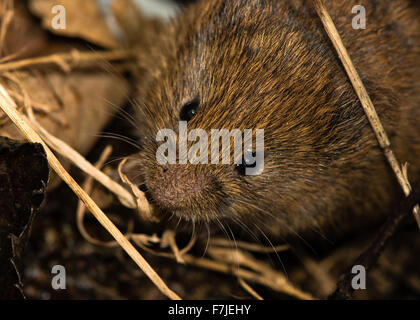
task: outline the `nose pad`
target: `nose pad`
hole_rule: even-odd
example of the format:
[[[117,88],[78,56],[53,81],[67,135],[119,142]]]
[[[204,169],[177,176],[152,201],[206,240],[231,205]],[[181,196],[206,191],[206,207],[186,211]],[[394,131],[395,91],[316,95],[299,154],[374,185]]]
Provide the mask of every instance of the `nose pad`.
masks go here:
[[[161,168],[160,173],[153,177],[153,180],[148,183],[149,190],[153,199],[157,204],[166,209],[179,209],[186,206],[190,203],[196,201],[200,201],[199,199],[204,196],[204,193],[208,185],[208,180],[203,173],[197,172],[190,167],[185,165],[173,164],[175,165],[168,165]]]

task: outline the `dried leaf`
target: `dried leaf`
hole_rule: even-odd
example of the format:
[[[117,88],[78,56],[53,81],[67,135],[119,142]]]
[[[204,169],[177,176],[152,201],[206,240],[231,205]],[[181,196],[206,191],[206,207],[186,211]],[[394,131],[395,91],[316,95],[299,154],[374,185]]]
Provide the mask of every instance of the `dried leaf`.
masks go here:
[[[50,133],[69,144],[82,154],[90,150],[108,121],[117,110],[116,106],[120,106],[127,100],[129,85],[125,80],[115,75],[102,71],[89,72],[79,71],[74,71],[70,74],[66,74],[56,71],[47,71],[31,72],[23,71],[13,73],[14,82],[10,80],[1,81],[7,88],[9,92],[13,92],[18,103],[23,107],[25,102],[24,97],[26,93],[37,115],[37,119]],[[15,139],[20,136],[12,123],[5,127],[0,129],[0,134],[6,135]],[[50,108],[47,112],[40,110],[36,105],[44,105]]]
[[[98,45],[108,48],[117,48],[119,45],[112,33],[108,27],[103,14],[96,1],[76,0],[29,0],[29,7],[31,12],[41,18],[43,27],[58,35],[73,37],[78,37]],[[57,29],[53,27],[52,22],[57,13],[53,15],[52,8],[57,5],[62,5],[65,9],[66,21],[66,25],[65,29]]]
[[[0,26],[2,27],[3,39],[0,39],[0,56],[7,56],[14,55],[23,58],[40,53],[49,44],[45,32],[39,27],[35,18],[31,16],[26,7],[22,2],[16,2],[13,9],[12,1],[2,1],[0,4]],[[5,21],[9,19],[11,21]]]

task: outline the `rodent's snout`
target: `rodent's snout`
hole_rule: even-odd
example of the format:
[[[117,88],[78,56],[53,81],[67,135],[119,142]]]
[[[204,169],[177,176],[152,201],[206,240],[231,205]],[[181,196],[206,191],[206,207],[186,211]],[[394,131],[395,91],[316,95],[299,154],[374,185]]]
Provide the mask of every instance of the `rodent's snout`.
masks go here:
[[[153,183],[148,184],[148,188],[154,201],[160,207],[171,211],[189,208],[202,201],[205,197],[206,190],[208,190],[211,183],[206,175],[189,170],[188,171],[185,165],[173,164],[160,167],[160,173],[157,173],[153,178]]]

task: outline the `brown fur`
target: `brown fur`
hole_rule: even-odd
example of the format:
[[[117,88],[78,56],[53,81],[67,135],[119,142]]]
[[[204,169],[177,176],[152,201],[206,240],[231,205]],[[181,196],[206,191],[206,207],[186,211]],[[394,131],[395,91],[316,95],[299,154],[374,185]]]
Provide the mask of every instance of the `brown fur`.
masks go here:
[[[243,222],[252,220],[261,228],[282,235],[330,226],[359,226],[361,222],[390,212],[401,194],[354,91],[310,1],[300,0],[203,0],[192,6],[149,44],[149,57],[144,60],[147,74],[140,86],[138,123],[144,149],[139,169],[153,201],[160,207],[185,218],[206,219],[221,217]],[[413,1],[348,1],[326,0],[325,4],[373,101],[401,163],[409,162],[409,179],[414,182],[420,177],[420,13]],[[188,123],[188,128],[227,129],[263,128],[265,132],[265,170],[260,176],[240,176],[234,170],[234,165],[177,165],[165,172],[156,162],[156,132],[164,127],[178,130],[179,113],[183,103],[199,97],[200,105],[197,115]],[[352,30],[352,7],[357,4],[365,5],[367,17],[367,30]]]

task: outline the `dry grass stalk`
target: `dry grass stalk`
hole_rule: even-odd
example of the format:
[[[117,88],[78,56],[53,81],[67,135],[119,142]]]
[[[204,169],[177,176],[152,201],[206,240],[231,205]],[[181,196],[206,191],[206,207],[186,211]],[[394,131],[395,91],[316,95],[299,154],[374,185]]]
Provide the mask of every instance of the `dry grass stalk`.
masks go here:
[[[104,61],[102,60],[111,61],[131,59],[136,57],[136,52],[133,50],[121,49],[119,50],[96,52],[81,52],[77,50],[74,50],[69,53],[55,54],[46,56],[31,58],[0,64],[0,72],[3,72],[12,70],[16,70],[42,64],[56,64],[66,72],[70,72],[72,68],[83,62]]]
[[[8,92],[10,96],[24,105],[26,109],[32,108],[36,111],[48,114],[49,118],[55,121],[61,125],[64,126],[68,125],[67,120],[61,118],[55,114],[55,111],[59,111],[58,109],[48,105],[33,101],[29,96],[18,77],[15,73],[11,72],[6,72],[0,75],[7,79],[16,84],[22,93],[22,95],[8,88]],[[10,122],[5,114],[4,117],[0,117],[1,120],[5,119],[5,121],[0,123],[0,128],[4,124]]]
[[[58,111],[58,108],[54,108],[49,105],[38,102],[31,100],[31,104],[35,111],[42,112],[49,115],[50,116],[52,116],[52,113]],[[17,92],[13,91],[14,90],[9,90],[8,92],[11,97],[20,102],[23,103],[25,102],[25,97]],[[64,126],[68,123],[64,121],[66,120],[62,120],[54,119]],[[8,79],[12,79],[9,76]]]
[[[188,244],[182,249],[180,251],[181,256],[187,253],[192,249],[196,242],[197,238],[195,231],[194,233],[193,231],[192,236]]]
[[[235,243],[235,247],[249,251],[261,253],[265,253],[278,252],[285,251],[290,249],[290,246],[286,244],[269,247],[267,247],[254,243],[250,243],[242,241],[236,240]],[[215,238],[211,240],[211,244],[216,246],[227,247],[231,247],[233,246],[232,242],[226,239],[222,238]]]
[[[79,200],[77,209],[76,214],[76,221],[78,229],[81,234],[84,238],[84,239],[93,244],[96,245],[108,247],[119,247],[118,243],[115,241],[107,241],[107,242],[99,240],[91,236],[87,231],[84,225],[84,219],[86,208],[81,200]],[[98,170],[102,167],[109,157],[112,152],[112,146],[108,145],[103,151],[99,159],[95,164],[95,166]],[[90,194],[93,188],[93,184],[94,180],[92,176],[88,176],[85,181],[83,185],[83,189],[86,193]],[[134,225],[131,222],[129,225],[129,229],[128,233],[130,234]]]
[[[318,284],[318,288],[320,295],[326,297],[331,294],[334,290],[336,286],[336,282],[334,278],[330,274],[327,268],[324,268],[321,264],[307,256],[301,255],[300,260],[302,261],[305,268]]]
[[[241,278],[238,278],[238,281],[239,283],[244,289],[246,291],[252,296],[256,299],[259,300],[264,300],[254,289]]]
[[[100,170],[99,170],[88,161],[84,157],[71,147],[45,130],[36,120],[30,112],[29,117],[35,129],[46,143],[59,154],[68,159],[80,169],[87,174],[92,177],[113,193],[117,195],[123,205],[133,209],[138,207],[131,193]]]
[[[146,197],[144,192],[139,189],[137,185],[133,184],[123,172],[123,168],[128,158],[124,158],[120,163],[118,167],[118,172],[120,177],[122,181],[130,187],[135,197],[136,207],[142,218],[148,221],[154,222],[158,222],[159,220],[154,214],[153,208],[148,201]]]
[[[3,6],[4,14],[2,18],[2,22],[0,28],[0,55],[4,54],[3,53],[4,45],[4,39],[5,39],[8,28],[14,16],[13,4],[14,3],[10,0],[3,2]]]
[[[187,266],[194,266],[238,277],[240,279],[245,280],[265,286],[275,291],[287,294],[298,299],[309,300],[315,299],[312,295],[297,288],[284,277],[284,275],[276,271],[266,264],[239,250],[214,247],[209,247],[207,251],[211,254],[212,259],[200,257],[196,257],[190,254],[183,253],[184,249],[180,251],[183,260]],[[148,239],[136,239],[135,234],[130,238],[142,249],[154,255],[168,258],[176,260],[175,254],[167,252],[160,252],[152,249],[147,246]],[[153,238],[153,244],[158,239]]]
[[[297,288],[292,284],[281,274],[270,268],[258,268],[262,271],[257,272],[248,270],[240,267],[235,267],[230,263],[223,261],[204,258],[198,258],[191,255],[184,255],[184,259],[187,265],[191,265],[219,272],[236,276],[243,279],[265,286],[279,292],[285,293],[298,299],[308,300],[312,300],[315,298],[310,294],[305,292]],[[254,265],[258,265],[262,262],[253,260],[249,261],[245,261],[248,259],[243,259],[244,262]]]
[[[9,117],[23,134],[27,137],[29,141],[42,144],[46,152],[49,164],[53,169],[83,202],[89,210],[101,224],[114,238],[126,252],[145,273],[160,290],[163,294],[172,299],[181,299],[178,295],[170,289],[130,242],[118,229],[90,197],[76,182],[63,167],[53,153],[31,125],[29,119],[18,111],[15,103],[9,95],[4,87],[0,84],[0,107]]]
[[[175,240],[176,233],[172,230],[167,230],[163,233],[161,241],[162,245],[169,245],[174,254],[177,263],[185,264],[185,262],[176,243],[176,238]]]
[[[314,6],[319,16],[330,39],[333,44],[360,101],[381,147],[399,183],[402,188],[405,195],[408,196],[412,189],[407,177],[403,172],[400,165],[391,148],[390,142],[367,91],[358,73],[353,64],[351,59],[331,18],[327,10],[323,4],[322,0],[312,0]],[[420,229],[420,209],[417,204],[412,211]]]

